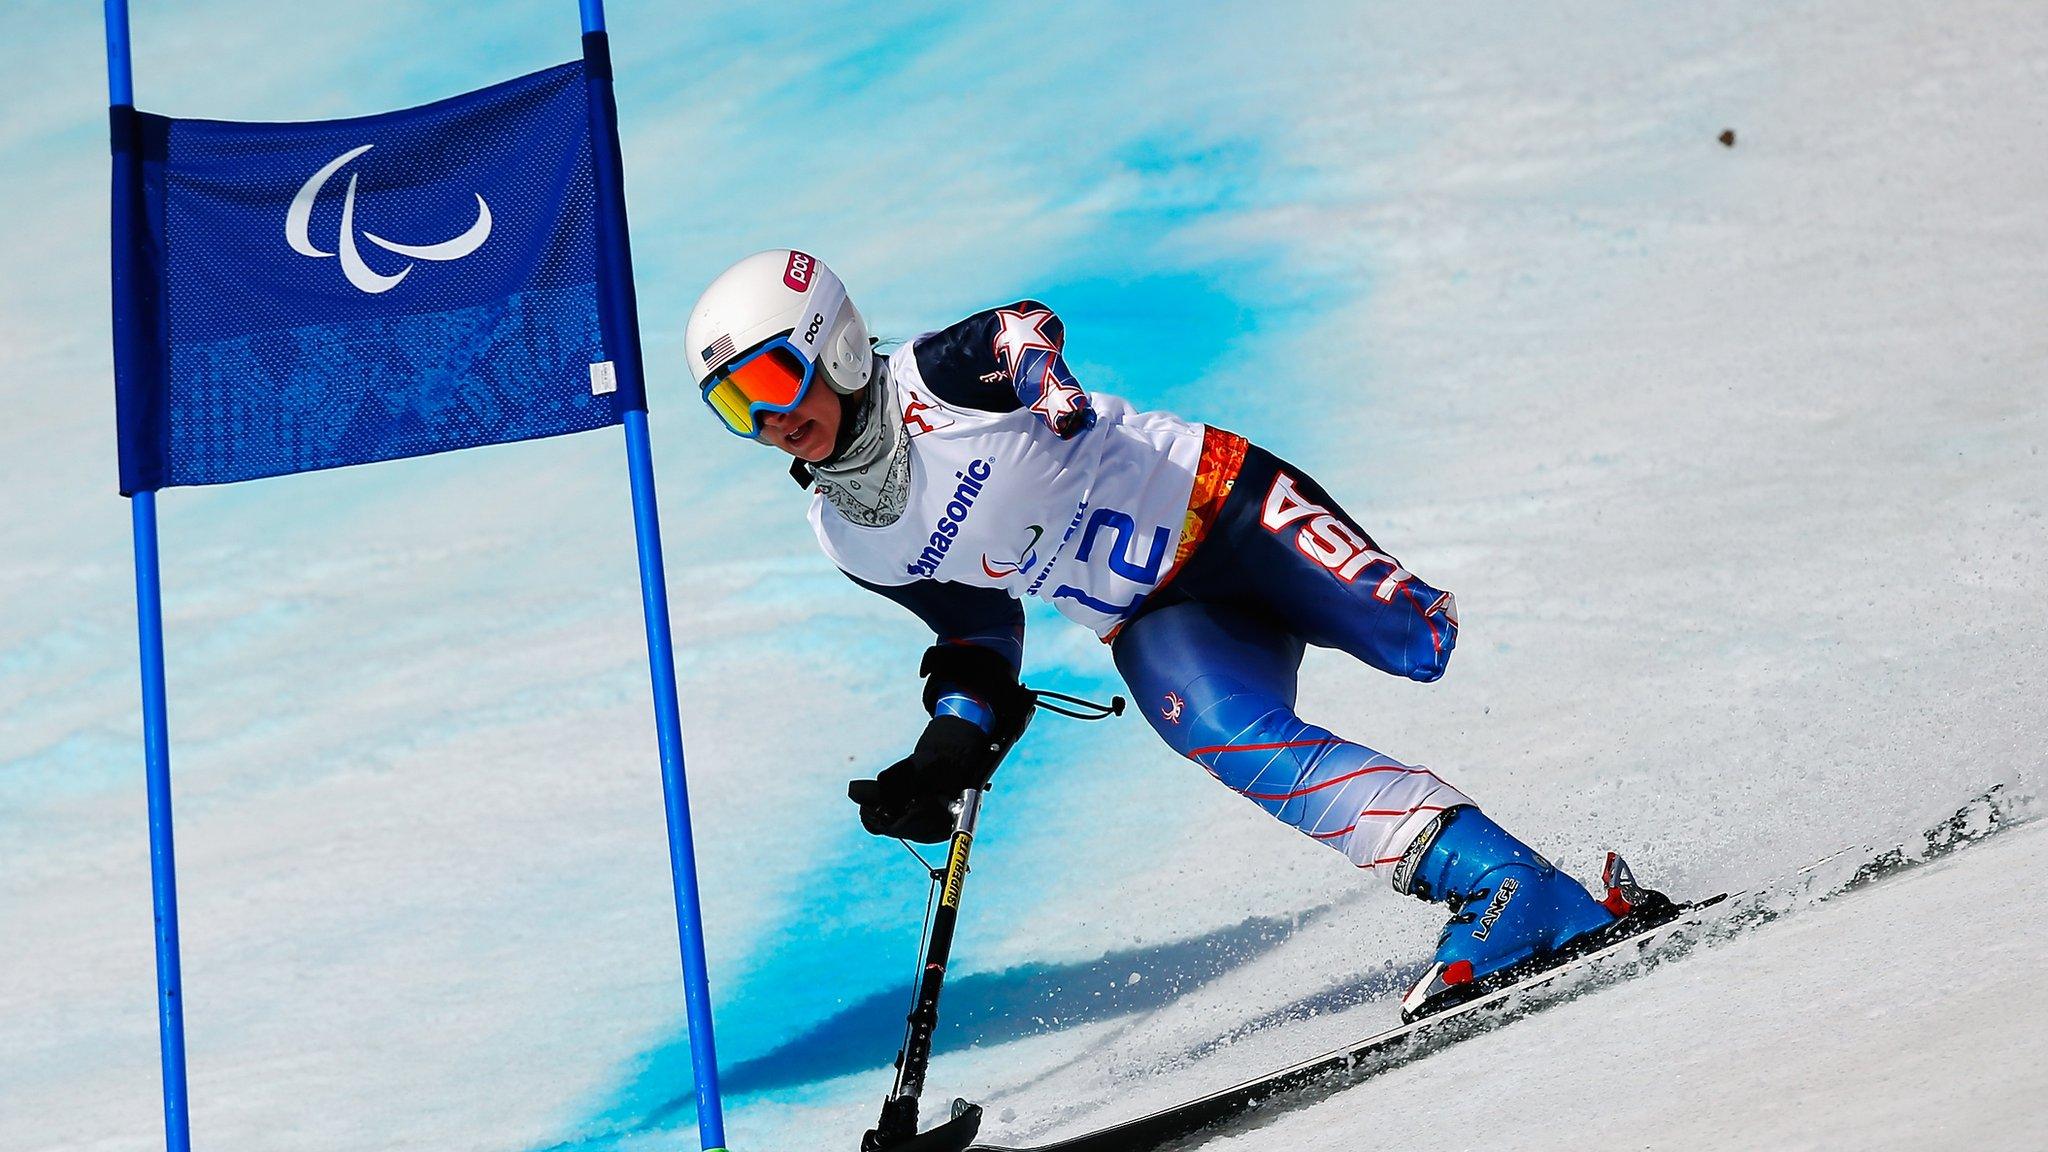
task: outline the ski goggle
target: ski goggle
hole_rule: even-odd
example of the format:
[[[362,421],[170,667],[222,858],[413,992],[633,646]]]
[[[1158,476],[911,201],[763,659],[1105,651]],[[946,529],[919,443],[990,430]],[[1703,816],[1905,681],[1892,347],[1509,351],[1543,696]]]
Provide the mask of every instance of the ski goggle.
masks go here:
[[[768,341],[718,369],[700,386],[703,399],[729,432],[754,440],[760,433],[762,412],[790,412],[804,400],[816,370],[815,363],[801,355],[786,334]]]

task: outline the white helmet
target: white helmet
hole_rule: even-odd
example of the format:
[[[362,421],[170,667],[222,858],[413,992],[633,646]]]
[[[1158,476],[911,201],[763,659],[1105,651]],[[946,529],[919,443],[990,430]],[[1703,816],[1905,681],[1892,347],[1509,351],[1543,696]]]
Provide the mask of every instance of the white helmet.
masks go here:
[[[804,390],[814,374],[821,374],[832,391],[843,395],[857,392],[868,384],[873,368],[867,325],[836,274],[812,255],[787,249],[772,249],[747,256],[721,273],[703,292],[690,313],[685,336],[687,364],[694,382],[733,432],[753,436],[761,410],[787,410],[802,398],[800,389],[795,397],[744,397],[736,405],[723,396],[715,403],[710,391],[751,358],[772,348],[787,348],[802,364]]]

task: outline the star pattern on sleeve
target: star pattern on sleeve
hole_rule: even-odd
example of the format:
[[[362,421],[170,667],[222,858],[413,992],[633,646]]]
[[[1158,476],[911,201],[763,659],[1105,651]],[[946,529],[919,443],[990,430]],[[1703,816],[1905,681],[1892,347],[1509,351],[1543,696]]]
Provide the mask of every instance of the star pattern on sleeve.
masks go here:
[[[1041,391],[1038,399],[1028,407],[1044,419],[1048,426],[1063,435],[1067,434],[1075,415],[1086,409],[1086,395],[1083,389],[1074,384],[1061,381],[1052,370],[1052,362],[1048,361],[1046,371],[1040,382]]]
[[[1025,353],[1033,348],[1055,353],[1060,351],[1061,341],[1045,333],[1045,325],[1054,319],[1054,313],[1045,309],[1004,308],[996,311],[999,327],[993,339],[993,349],[1000,365],[1014,377],[1021,367]]]

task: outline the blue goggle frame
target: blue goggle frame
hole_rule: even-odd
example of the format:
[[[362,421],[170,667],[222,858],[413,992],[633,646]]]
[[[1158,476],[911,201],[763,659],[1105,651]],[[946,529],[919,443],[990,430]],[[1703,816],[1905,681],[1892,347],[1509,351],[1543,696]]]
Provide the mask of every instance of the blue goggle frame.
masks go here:
[[[725,364],[709,376],[700,387],[700,397],[730,433],[751,440],[758,440],[761,430],[760,414],[767,412],[785,413],[794,409],[804,401],[816,376],[817,364],[803,354],[791,340],[788,332],[760,344]],[[786,351],[801,368],[801,376],[793,398],[785,403],[756,399],[748,393],[734,375],[761,358],[777,351]],[[744,427],[737,422],[743,414],[746,422]]]

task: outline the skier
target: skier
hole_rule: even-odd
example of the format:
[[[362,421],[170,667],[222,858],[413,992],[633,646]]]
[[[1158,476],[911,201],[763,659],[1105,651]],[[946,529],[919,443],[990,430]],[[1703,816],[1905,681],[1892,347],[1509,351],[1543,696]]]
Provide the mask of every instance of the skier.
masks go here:
[[[1455,599],[1403,568],[1307,474],[1233,433],[1083,389],[1063,359],[1064,325],[1035,299],[981,312],[880,355],[838,276],[810,254],[780,248],[747,256],[714,279],[689,314],[685,353],[694,383],[727,430],[789,453],[793,478],[813,492],[808,516],[823,550],[854,582],[911,610],[937,635],[920,666],[929,721],[910,756],[848,789],[870,833],[934,842],[948,835],[951,803],[994,773],[1002,733],[1016,730],[1031,705],[1020,684],[1025,596],[1039,596],[1110,644],[1115,663],[1149,722],[1170,747],[1279,819],[1369,869],[1385,869],[1395,891],[1451,908],[1432,963],[1402,1001],[1409,1019],[1469,997],[1482,987],[1605,935],[1645,897],[1611,856],[1605,903],[1485,815],[1470,798],[1436,775],[1300,719],[1293,708],[1305,644],[1340,649],[1382,671],[1429,683],[1442,676],[1459,634]]]

